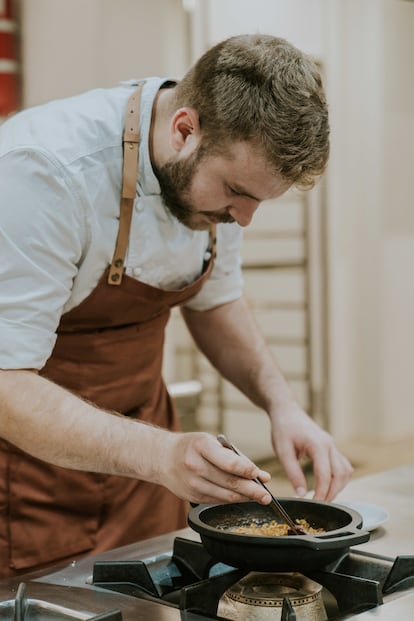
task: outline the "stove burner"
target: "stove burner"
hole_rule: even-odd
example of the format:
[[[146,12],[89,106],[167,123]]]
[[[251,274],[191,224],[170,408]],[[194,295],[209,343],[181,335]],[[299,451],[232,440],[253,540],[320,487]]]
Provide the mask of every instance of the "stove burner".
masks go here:
[[[79,620],[88,621],[122,621],[122,613],[118,610],[112,610],[105,613],[90,617],[86,617],[84,612],[79,613],[43,600],[33,599],[28,598],[26,592],[26,583],[20,583],[16,593],[15,599],[7,602],[2,602],[0,610],[0,618],[6,618],[2,616],[2,611],[7,612],[7,618],[16,621],[29,621],[32,619],[51,619],[54,621],[75,621]]]
[[[327,618],[321,595],[322,586],[316,583],[298,572],[280,573],[271,573],[251,572],[227,590],[219,601],[218,614],[225,619],[256,621],[276,620],[282,618],[283,605],[287,599],[292,606],[295,614],[298,621],[325,621]]]
[[[153,559],[132,561],[103,561],[94,563],[93,584],[102,588],[165,604],[182,610],[216,618],[219,602],[224,593],[249,573],[218,562],[210,556],[201,543],[176,537],[172,554]],[[365,552],[356,552],[351,548],[338,560],[321,570],[306,573],[306,577],[322,586],[323,601],[327,612],[328,621],[374,608],[382,604],[384,595],[414,585],[414,556],[401,556],[394,559],[376,556]],[[284,599],[281,621],[298,621],[288,594]]]

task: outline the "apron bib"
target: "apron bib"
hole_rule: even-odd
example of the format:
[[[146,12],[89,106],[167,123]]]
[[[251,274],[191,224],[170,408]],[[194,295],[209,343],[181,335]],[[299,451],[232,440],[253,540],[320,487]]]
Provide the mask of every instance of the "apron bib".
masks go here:
[[[211,272],[215,255],[215,227],[212,227],[212,257],[204,267],[202,275],[188,286],[176,291],[166,291],[138,281],[124,274],[124,264],[136,188],[138,166],[140,85],[128,102],[124,146],[124,165],[119,230],[113,261],[91,294],[76,307],[62,316],[57,332],[58,336],[53,352],[40,374],[100,407],[171,430],[178,430],[176,412],[161,375],[165,329],[172,307],[183,303],[198,292]],[[56,562],[102,551],[186,527],[187,505],[162,486],[128,478],[74,471],[54,466],[32,457],[5,441],[0,441],[0,577],[7,577]]]

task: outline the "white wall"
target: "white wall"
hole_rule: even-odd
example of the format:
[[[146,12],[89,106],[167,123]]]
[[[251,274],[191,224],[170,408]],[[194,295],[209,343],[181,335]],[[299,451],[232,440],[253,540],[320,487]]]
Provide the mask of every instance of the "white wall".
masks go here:
[[[23,104],[29,106],[54,98],[67,96],[98,86],[111,86],[125,79],[152,75],[181,76],[188,66],[188,43],[186,15],[180,0],[75,0],[21,0],[22,25]]]
[[[390,436],[402,436],[409,430],[414,431],[413,385],[414,355],[414,280],[411,274],[414,266],[414,204],[412,186],[414,164],[414,2],[400,1],[394,6],[387,4],[385,18],[387,24],[386,43],[388,53],[385,68],[386,97],[384,115],[387,121],[385,125],[384,174],[384,244],[382,256],[384,281],[383,313],[384,331],[383,354],[384,365],[383,374],[388,378],[384,386],[383,401],[384,431]]]
[[[209,10],[207,16],[209,28],[210,43],[214,43],[234,34],[257,32],[267,33],[285,37],[294,44],[300,46],[308,52],[317,56],[321,56],[323,43],[320,0],[208,0]],[[204,0],[200,0],[201,3],[206,4]]]
[[[330,3],[327,66],[332,115],[333,145],[329,175],[329,254],[331,318],[331,376],[334,429],[339,436],[355,433],[395,438],[414,433],[414,421],[411,404],[414,338],[413,319],[414,286],[411,271],[414,259],[414,215],[411,194],[411,177],[414,163],[413,148],[414,98],[413,61],[414,4],[398,0],[337,0]]]
[[[331,385],[333,428],[340,437],[356,432],[369,433],[375,429],[379,432],[382,424],[381,403],[381,370],[383,327],[381,323],[380,301],[382,281],[381,258],[383,207],[382,197],[384,92],[383,71],[385,52],[383,45],[383,0],[350,1],[346,3],[339,1],[331,2],[327,19],[328,32],[327,49],[327,77],[331,103],[332,149],[328,178],[329,198],[329,255],[330,317]]]

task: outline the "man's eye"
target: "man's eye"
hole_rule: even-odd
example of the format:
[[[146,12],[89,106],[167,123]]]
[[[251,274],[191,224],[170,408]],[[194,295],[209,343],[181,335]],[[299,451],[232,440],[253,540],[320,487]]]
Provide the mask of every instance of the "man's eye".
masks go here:
[[[240,192],[239,192],[233,188],[229,186],[230,193],[234,195],[240,195]]]

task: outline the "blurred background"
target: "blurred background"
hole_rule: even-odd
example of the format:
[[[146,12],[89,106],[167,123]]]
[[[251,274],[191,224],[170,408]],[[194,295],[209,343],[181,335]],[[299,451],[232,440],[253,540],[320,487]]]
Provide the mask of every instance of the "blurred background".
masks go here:
[[[244,262],[246,293],[278,361],[301,403],[336,439],[361,473],[394,463],[412,462],[414,433],[414,277],[414,209],[411,184],[414,171],[414,6],[413,0],[135,0],[0,0],[0,116],[4,117],[15,110],[96,87],[111,86],[130,78],[157,75],[179,78],[207,47],[233,34],[261,32],[284,37],[317,59],[323,75],[331,114],[331,158],[325,178],[310,193],[291,192],[277,202],[263,205],[245,235]],[[185,428],[225,432],[233,442],[254,459],[265,463],[272,455],[267,418],[224,381],[194,349],[178,314],[174,314],[168,329],[165,374],[177,400]]]

